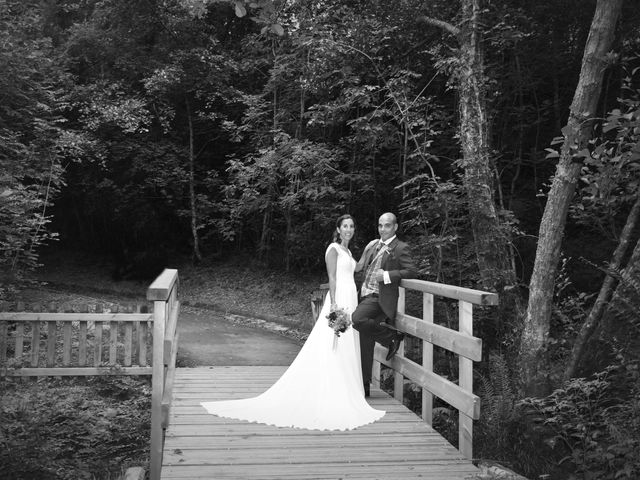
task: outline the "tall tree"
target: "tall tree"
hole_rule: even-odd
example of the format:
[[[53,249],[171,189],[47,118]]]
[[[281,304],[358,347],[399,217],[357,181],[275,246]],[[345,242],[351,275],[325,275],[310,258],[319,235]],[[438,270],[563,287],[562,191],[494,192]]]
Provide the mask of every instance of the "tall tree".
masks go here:
[[[55,61],[55,54],[50,39],[42,36],[38,29],[41,23],[40,9],[36,2],[25,2],[0,0],[0,89],[2,96],[0,112],[0,270],[17,278],[26,270],[34,268],[38,262],[38,247],[53,235],[48,229],[52,202],[63,183],[60,153],[66,152],[77,139],[70,135],[64,135],[60,114],[66,77]]]
[[[581,71],[573,99],[567,124],[562,130],[564,140],[541,222],[534,266],[529,288],[529,299],[525,322],[520,341],[520,362],[524,393],[533,395],[543,393],[548,389],[547,369],[545,351],[548,341],[554,289],[555,275],[560,256],[562,240],[568,211],[582,167],[582,160],[589,154],[584,152],[592,134],[592,122],[595,115],[601,90],[604,72],[609,63],[608,53],[613,43],[616,24],[624,0],[598,0],[584,52]]]
[[[428,17],[421,17],[426,23],[442,28],[457,38],[459,50],[455,75],[458,90],[459,132],[463,158],[464,182],[482,287],[489,290],[500,291],[515,284],[515,272],[512,266],[508,232],[499,216],[495,200],[495,182],[489,144],[489,123],[486,104],[486,77],[482,47],[481,13],[482,9],[481,0],[461,0],[461,27],[455,26],[445,21]]]

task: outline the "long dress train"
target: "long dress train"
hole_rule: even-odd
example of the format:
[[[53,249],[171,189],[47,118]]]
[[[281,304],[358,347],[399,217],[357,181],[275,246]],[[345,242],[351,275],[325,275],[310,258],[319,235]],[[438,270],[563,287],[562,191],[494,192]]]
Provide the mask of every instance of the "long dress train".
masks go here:
[[[328,326],[326,317],[330,310],[330,299],[328,293],[319,316],[307,340],[292,363],[282,376],[267,391],[253,398],[200,403],[208,412],[218,416],[278,426],[322,430],[347,430],[376,421],[384,415],[384,411],[374,409],[365,401],[360,358],[358,333],[351,327],[336,339],[332,328]],[[337,250],[336,289],[335,295],[336,305],[352,313],[357,305],[357,293],[353,275],[356,262],[348,251],[335,242],[326,249],[325,257],[332,248]]]

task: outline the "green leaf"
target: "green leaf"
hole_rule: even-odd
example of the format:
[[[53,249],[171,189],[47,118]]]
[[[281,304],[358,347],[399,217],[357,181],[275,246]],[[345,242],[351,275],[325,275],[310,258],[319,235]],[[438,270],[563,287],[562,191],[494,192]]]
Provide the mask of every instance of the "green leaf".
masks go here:
[[[544,157],[548,159],[553,158],[559,158],[559,153],[555,150],[550,148],[546,148],[545,151],[549,153]]]
[[[283,36],[284,35],[284,31],[283,27],[279,24],[272,24],[271,27],[271,31],[277,35],[279,36]]]
[[[574,155],[574,158],[589,158],[591,155],[588,149],[585,148],[581,150]]]
[[[234,7],[236,16],[241,18],[242,17],[246,16],[247,12],[245,6],[240,2],[235,2],[235,6]]]
[[[561,130],[561,131],[565,137],[569,137],[574,131],[575,130],[572,126],[568,125],[565,125]]]

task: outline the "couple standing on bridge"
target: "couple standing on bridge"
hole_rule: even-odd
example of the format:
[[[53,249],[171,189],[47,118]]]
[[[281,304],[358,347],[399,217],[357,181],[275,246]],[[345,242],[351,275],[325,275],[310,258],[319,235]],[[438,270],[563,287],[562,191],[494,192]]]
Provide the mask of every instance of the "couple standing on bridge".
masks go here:
[[[388,348],[387,360],[391,359],[398,349],[404,336],[394,328],[400,281],[404,278],[415,278],[416,269],[407,244],[395,237],[398,226],[396,215],[385,212],[378,220],[379,238],[367,244],[360,260],[356,262],[348,246],[355,233],[355,220],[349,215],[343,215],[337,220],[332,242],[324,253],[329,279],[329,291],[315,325],[294,361],[276,383],[259,396],[247,399],[207,402],[201,403],[210,414],[278,426],[324,430],[347,430],[378,420],[386,413],[371,407],[366,400],[369,395],[375,341]],[[327,318],[330,313],[340,309],[350,313],[354,328],[349,328],[336,339],[334,329],[329,327]],[[359,300],[353,272],[364,275]]]

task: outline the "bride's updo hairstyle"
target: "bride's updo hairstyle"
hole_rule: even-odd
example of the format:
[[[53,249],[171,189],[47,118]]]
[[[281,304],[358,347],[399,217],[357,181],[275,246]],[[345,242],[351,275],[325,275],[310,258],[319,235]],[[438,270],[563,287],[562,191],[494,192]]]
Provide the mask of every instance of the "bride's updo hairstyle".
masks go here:
[[[356,224],[356,223],[354,218],[350,215],[346,214],[339,217],[336,222],[336,225],[333,232],[333,242],[341,243],[341,239],[338,231],[343,221],[350,219],[352,220],[354,224],[354,229]]]

